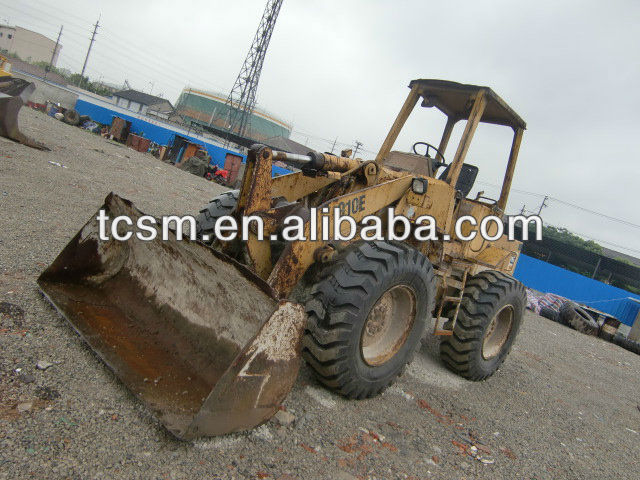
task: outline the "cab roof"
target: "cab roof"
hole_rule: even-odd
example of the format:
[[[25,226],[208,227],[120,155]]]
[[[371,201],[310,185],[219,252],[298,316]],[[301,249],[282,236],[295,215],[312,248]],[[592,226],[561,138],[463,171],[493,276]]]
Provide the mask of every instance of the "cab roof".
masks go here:
[[[448,116],[457,120],[466,120],[469,116],[476,96],[480,91],[484,91],[487,102],[484,112],[480,121],[486,123],[508,126],[514,128],[526,129],[526,123],[514,110],[489,87],[465,84],[449,81],[433,79],[418,79],[410,82],[409,87],[412,88],[417,85],[419,93],[423,98],[423,106],[429,107],[434,106]]]

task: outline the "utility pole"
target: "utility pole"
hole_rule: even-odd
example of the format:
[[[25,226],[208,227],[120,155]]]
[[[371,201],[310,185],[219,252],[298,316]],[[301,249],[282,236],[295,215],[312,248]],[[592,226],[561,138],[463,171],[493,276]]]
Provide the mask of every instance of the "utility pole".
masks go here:
[[[526,205],[524,203],[521,209],[520,214],[520,215],[524,215],[525,211],[525,209]]]
[[[353,158],[355,159],[358,151],[359,149],[363,144],[362,142],[356,140],[355,143],[355,148],[352,157]]]
[[[548,206],[546,202],[547,201],[549,197],[546,194],[545,196],[542,203],[539,208],[537,215],[540,216],[541,212],[543,208]]]
[[[54,47],[51,58],[49,66],[45,70],[44,80],[45,79],[46,79],[48,72],[51,70],[53,62],[55,58],[59,43],[63,29],[63,25],[62,24]]]
[[[88,49],[83,66],[78,82],[79,82],[83,79],[90,52],[96,36],[98,27],[99,27],[99,21],[101,17],[100,15],[99,18],[94,26],[94,28]]]
[[[337,136],[333,143],[331,150],[332,155],[334,153],[334,149],[337,142]]]

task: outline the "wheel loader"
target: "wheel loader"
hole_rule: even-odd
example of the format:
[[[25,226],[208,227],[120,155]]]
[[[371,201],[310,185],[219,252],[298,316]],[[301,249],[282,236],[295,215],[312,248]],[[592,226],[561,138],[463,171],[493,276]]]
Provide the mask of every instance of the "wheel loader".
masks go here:
[[[45,145],[32,139],[21,132],[18,127],[18,114],[20,109],[30,96],[35,89],[35,85],[23,79],[15,78],[11,75],[11,65],[6,57],[0,54],[0,135],[30,147],[42,150],[49,150]]]
[[[456,233],[455,221],[466,214],[479,221],[490,215],[503,216],[526,123],[490,88],[442,80],[412,80],[409,94],[374,160],[316,152],[298,156],[255,144],[249,151],[240,190],[227,192],[212,200],[198,215],[196,225],[197,240],[179,239],[177,229],[168,232],[168,239],[143,241],[132,235],[132,227],[113,219],[125,215],[134,226],[144,216],[132,203],[111,192],[101,209],[120,239],[102,239],[97,215],[93,216],[38,279],[41,290],[107,364],[177,438],[186,439],[250,429],[271,418],[294,384],[303,357],[324,386],[348,398],[361,399],[378,395],[396,380],[417,350],[426,331],[441,337],[440,354],[445,366],[469,380],[482,380],[492,375],[504,361],[516,337],[525,310],[525,287],[512,277],[522,243],[502,238],[465,240],[476,227],[469,222]],[[514,134],[501,193],[497,199],[469,195],[479,168],[464,161],[479,121],[510,127]],[[438,146],[419,140],[411,153],[391,151],[398,135],[417,103],[444,113],[448,117]],[[430,241],[386,239],[364,241],[361,229],[366,218],[376,217],[385,225],[393,212],[410,220],[398,228],[398,234],[411,233],[419,216],[429,215],[436,220],[437,235]],[[257,216],[263,220],[242,226],[246,241],[219,235],[222,221]],[[352,217],[359,231],[353,239],[338,241],[332,219],[341,213]],[[292,216],[301,219],[305,240],[286,240],[283,227]],[[459,120],[466,124],[452,161],[445,161],[451,132]],[[272,163],[278,159],[299,166],[299,172],[272,178]],[[313,235],[320,225],[327,225],[332,234],[326,238]]]

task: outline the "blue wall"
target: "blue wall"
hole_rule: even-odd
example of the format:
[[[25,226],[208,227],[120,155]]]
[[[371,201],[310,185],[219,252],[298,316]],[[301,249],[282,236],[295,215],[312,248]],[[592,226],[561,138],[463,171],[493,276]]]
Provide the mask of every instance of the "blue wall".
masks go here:
[[[614,316],[627,325],[632,325],[640,309],[640,304],[630,299],[634,298],[640,302],[640,296],[621,289],[564,269],[546,262],[521,254],[514,273],[515,277],[528,287],[547,293],[553,293],[590,306]]]
[[[93,120],[99,123],[109,125],[111,124],[113,117],[117,116],[131,122],[131,133],[145,137],[160,145],[170,145],[173,141],[176,135],[186,138],[193,142],[204,146],[212,159],[211,163],[215,163],[219,167],[223,167],[227,152],[242,156],[244,164],[246,161],[246,156],[242,155],[235,151],[227,149],[170,129],[168,123],[166,128],[110,109],[84,100],[78,99],[76,103],[75,108],[80,115],[88,115]],[[272,175],[283,175],[291,173],[289,170],[276,166],[272,166]]]

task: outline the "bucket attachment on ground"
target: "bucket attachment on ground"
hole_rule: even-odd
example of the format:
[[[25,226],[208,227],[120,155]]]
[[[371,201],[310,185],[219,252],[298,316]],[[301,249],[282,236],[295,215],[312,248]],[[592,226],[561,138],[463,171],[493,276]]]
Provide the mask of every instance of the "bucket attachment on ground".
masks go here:
[[[20,109],[26,102],[35,89],[35,85],[22,79],[4,76],[0,78],[0,135],[28,146],[42,150],[50,150],[45,145],[30,138],[25,135],[19,130],[18,123],[18,114]]]
[[[127,241],[99,240],[99,225],[96,213],[37,280],[45,295],[133,393],[143,401],[175,436],[182,439],[221,434],[250,429],[270,419],[294,384],[299,369],[301,341],[306,319],[302,305],[277,299],[269,285],[246,268],[226,256],[203,245],[186,239],[178,242],[172,230],[168,241],[160,240],[161,228],[157,225],[158,238],[151,241],[140,240],[134,235]],[[111,237],[111,220],[120,215],[127,215],[135,224],[143,214],[130,202],[111,193],[102,208],[108,217],[106,232]]]

